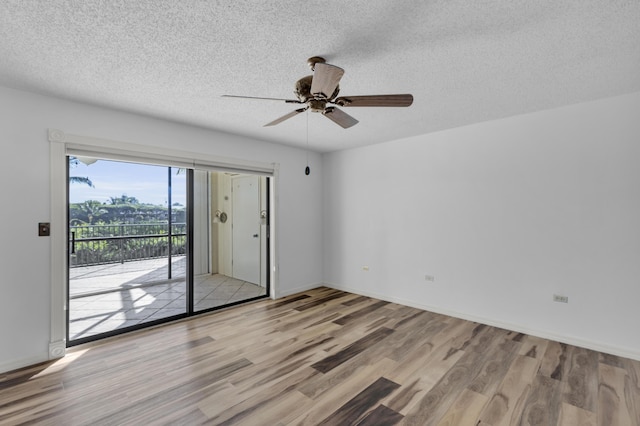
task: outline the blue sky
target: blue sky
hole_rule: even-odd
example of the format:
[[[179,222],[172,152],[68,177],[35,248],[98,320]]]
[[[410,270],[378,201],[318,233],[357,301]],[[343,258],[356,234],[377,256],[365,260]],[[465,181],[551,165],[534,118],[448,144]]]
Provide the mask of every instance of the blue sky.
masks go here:
[[[124,194],[130,197],[135,197],[142,203],[148,203],[156,205],[166,205],[168,198],[168,191],[167,187],[168,179],[167,167],[100,160],[88,166],[82,163],[70,168],[70,176],[88,177],[92,181],[94,188],[84,184],[70,183],[69,194],[70,202],[75,203],[90,200],[95,200],[109,204],[111,197],[119,197]],[[172,203],[179,203],[186,206],[186,173],[176,174],[177,169],[173,168],[172,173]]]

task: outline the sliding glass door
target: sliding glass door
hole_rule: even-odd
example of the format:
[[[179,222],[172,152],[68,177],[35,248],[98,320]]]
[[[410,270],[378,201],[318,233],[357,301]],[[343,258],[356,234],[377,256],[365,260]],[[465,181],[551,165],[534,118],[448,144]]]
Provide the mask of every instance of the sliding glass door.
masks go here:
[[[269,288],[267,269],[268,256],[268,178],[260,176],[188,169],[70,156],[68,160],[69,180],[68,203],[68,302],[67,341],[72,345],[190,315],[266,296]]]
[[[187,269],[186,174],[175,168],[104,160],[69,157],[69,303],[68,336],[70,341],[81,339],[186,313]]]
[[[262,176],[202,171],[196,170],[194,182],[194,311],[201,311],[237,303],[268,295],[267,267],[268,257],[268,179]]]

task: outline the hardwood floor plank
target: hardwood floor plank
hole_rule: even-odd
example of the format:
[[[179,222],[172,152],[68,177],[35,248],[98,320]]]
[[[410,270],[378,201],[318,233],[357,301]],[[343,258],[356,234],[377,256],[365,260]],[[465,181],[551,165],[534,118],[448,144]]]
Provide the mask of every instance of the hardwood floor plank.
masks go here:
[[[392,426],[399,423],[403,419],[402,415],[381,404],[374,409],[375,410],[369,412],[363,419],[363,420],[357,423],[357,426],[378,426],[383,425],[388,426]]]
[[[334,329],[329,323],[322,331],[318,330],[314,330],[311,332],[304,330],[297,336],[293,337],[289,334],[282,337],[289,337],[286,339],[278,339],[277,344],[273,345],[269,344],[259,347],[253,348],[244,352],[245,357],[254,363],[267,365],[270,363],[281,362],[288,359],[294,358],[302,354],[314,351],[325,351],[330,347],[334,346],[336,338],[331,333]]]
[[[518,424],[536,426],[556,425],[560,414],[562,387],[560,381],[541,375],[537,375],[533,382],[532,386],[523,407],[522,413]]]
[[[6,424],[17,423],[29,420],[33,420],[38,412],[57,407],[62,399],[65,397],[62,385],[56,389],[35,393],[30,392],[28,396],[21,396],[16,398],[14,395],[7,395],[11,400],[0,404],[0,424]],[[0,393],[1,399],[5,399],[5,393]],[[33,407],[39,407],[36,409]]]
[[[232,407],[242,401],[240,398],[238,389],[227,381],[222,381],[222,382],[208,388],[206,393],[202,394],[200,398],[194,405],[208,418],[211,418]]]
[[[640,425],[640,362],[620,358],[626,370],[625,385],[625,398],[630,414],[631,419],[633,424]]]
[[[446,324],[428,317],[420,317],[411,322],[412,327],[402,326],[395,331],[393,335],[388,338],[389,351],[387,357],[396,361],[401,362],[405,360],[407,356],[414,352],[417,348],[428,342],[431,337],[437,334],[446,327]]]
[[[457,350],[451,351],[451,345],[455,342],[453,338],[443,343],[441,338],[448,335],[441,333],[422,347],[417,349],[411,357],[407,357],[398,367],[385,375],[389,379],[401,384],[403,386],[391,395],[383,403],[395,411],[405,415],[425,396],[460,359],[465,353]]]
[[[569,365],[573,348],[574,347],[558,342],[550,342],[547,346],[544,357],[543,357],[539,373],[540,374],[547,377],[558,380],[563,380],[570,369]]]
[[[626,370],[601,363],[599,369],[599,378],[600,380],[598,392],[598,426],[613,425],[627,426],[634,425],[630,408],[627,404],[627,400],[625,393]]]
[[[324,426],[347,424],[357,424],[364,414],[379,403],[379,401],[401,385],[399,385],[381,376],[369,386],[346,403],[333,413],[324,419],[319,425]]]
[[[345,369],[341,375],[335,376],[330,388],[323,387],[323,391],[317,392],[308,392],[314,388],[319,382],[322,383],[326,376],[330,376],[342,367],[339,367],[325,375],[319,374],[296,389],[307,391],[314,403],[312,408],[294,420],[291,424],[300,425],[316,425],[327,417],[327,415],[337,410],[347,401],[364,390],[380,377],[384,376],[391,368],[395,367],[396,363],[387,359],[383,359],[378,363],[364,366],[357,369]],[[341,380],[342,376],[346,378]]]
[[[285,425],[289,424],[301,414],[307,411],[313,406],[314,402],[300,393],[295,391],[290,391],[285,397],[279,398],[271,404],[265,404],[264,408],[244,421],[236,424],[244,424],[247,426],[255,426],[258,418],[260,424],[269,425],[277,425],[275,424]]]
[[[315,298],[311,301],[295,308],[298,311],[303,311],[323,305],[327,303],[341,298],[345,298],[349,294],[342,292],[338,291],[334,291],[329,294],[323,297]]]
[[[437,424],[439,426],[478,425],[478,418],[481,412],[487,404],[489,398],[481,394],[465,388],[460,394],[451,407]]]
[[[495,352],[502,339],[498,336],[496,339],[488,342],[484,339],[477,341],[479,345],[482,341],[483,350],[477,350],[465,344],[466,350],[460,358],[422,398],[405,416],[403,424],[430,425],[436,424],[449,409],[459,395],[480,373],[481,368],[492,356]],[[473,333],[473,340],[478,334]]]
[[[479,373],[475,378],[468,386],[471,391],[485,395],[493,395],[506,374],[510,366],[521,348],[521,344],[510,340],[506,340],[501,343],[492,357],[483,366]]]
[[[294,310],[288,312],[288,318],[295,316],[297,321],[282,320],[273,328],[279,331],[284,332],[291,330],[297,330],[301,327],[310,328],[319,324],[326,324],[326,322],[332,322],[337,319],[354,311],[360,309],[360,305],[354,305],[346,306],[339,303],[334,303],[330,304],[320,304],[306,309],[302,311]],[[371,301],[367,303],[373,303],[376,301]]]
[[[300,294],[287,298],[282,299],[284,300],[277,301],[267,307],[267,309],[271,310],[273,309],[277,309],[284,306],[290,305],[291,303],[310,298],[311,296],[307,294]]]
[[[467,334],[461,334],[456,336],[457,340],[454,344],[453,347],[458,350],[464,351],[471,346],[477,346],[480,341],[483,337],[484,333],[491,329],[487,326],[482,324],[474,323],[469,323],[468,332]]]
[[[611,354],[599,353],[599,362],[616,367],[623,368],[625,368],[625,359],[618,356],[612,355]]]
[[[519,341],[522,345],[518,354],[527,356],[538,359],[542,359],[546,353],[546,349],[549,343],[549,341],[545,339],[533,336],[526,335]]]
[[[573,405],[565,403],[562,403],[558,424],[560,426],[597,426],[597,417],[595,413],[590,411],[584,410]]]
[[[369,301],[372,299],[366,296],[357,296],[349,300],[342,302],[343,305],[348,306],[352,306],[361,303],[365,301]]]
[[[495,426],[524,424],[579,425],[640,425],[640,362],[597,352],[329,288],[321,287],[275,301],[267,299],[75,347],[62,359],[0,374],[0,424],[77,425],[218,424],[277,426],[331,424],[390,425],[394,424]]]
[[[112,411],[97,419],[96,423],[105,422],[111,422],[115,424],[126,421],[127,418],[144,416],[154,412],[158,406],[163,406],[205,387],[210,386],[224,379],[239,369],[246,368],[253,364],[246,360],[238,360],[238,361],[222,366],[206,374],[201,375],[191,381],[179,380],[175,385],[134,402],[132,401],[127,405],[122,405],[116,408]]]
[[[581,348],[575,348],[571,354],[569,366],[569,370],[566,377],[566,383],[564,389],[564,396],[563,401],[574,406],[588,411],[595,412],[598,398],[598,375],[599,357],[597,352]]]
[[[459,395],[480,373],[486,363],[500,350],[500,346],[504,341],[504,332],[495,329],[491,330],[483,328],[481,333],[472,333],[471,338],[462,345],[467,349],[461,358],[445,374],[435,386],[426,393],[419,403],[406,414],[403,421],[405,424],[428,425],[436,424],[449,409]],[[474,344],[480,345],[483,349],[472,346]],[[473,330],[480,330],[476,326]]]
[[[308,325],[307,325],[302,328],[307,329],[312,328],[319,325],[324,325],[340,317],[340,313],[336,312],[333,313],[328,315],[324,317],[312,322]]]
[[[221,410],[216,410],[215,416],[211,410],[207,411],[201,407],[201,408],[210,418],[211,424],[222,425],[240,424],[242,423],[251,424],[251,420],[255,423],[255,419],[260,417],[262,412],[268,412],[273,405],[286,404],[286,401],[298,384],[318,374],[315,370],[306,367],[267,388],[266,392],[251,392],[247,395],[237,394],[239,402],[231,407]],[[301,398],[297,394],[295,398]],[[309,400],[309,405],[313,402]]]
[[[286,361],[275,359],[256,364],[253,368],[242,370],[227,379],[238,389],[240,394],[250,396],[267,389],[275,383],[287,378],[302,369],[308,368],[310,364],[321,359],[323,355],[321,352],[313,352],[308,353],[304,353],[286,360]],[[317,372],[319,376],[322,373]]]
[[[341,364],[354,357],[371,346],[381,341],[394,332],[393,330],[383,327],[356,341],[337,353],[326,358],[311,365],[311,367],[323,373],[326,373]]]
[[[352,377],[357,377],[362,374],[362,370],[368,370],[374,366],[378,369],[376,374],[385,375],[397,368],[397,363],[387,358],[377,355],[381,349],[379,346],[375,346],[326,373],[318,373],[318,376],[312,381],[301,385],[298,390],[309,397],[316,400],[326,393],[330,393],[335,391],[335,387],[346,381],[352,380]]]
[[[399,310],[403,313],[402,314],[395,323],[391,323],[390,327],[397,330],[400,330],[407,327],[415,330],[414,324],[418,321],[426,324],[433,321],[441,323],[445,323],[448,317],[446,317],[426,311],[416,311],[414,308],[402,307]]]
[[[481,425],[505,426],[516,424],[516,419],[520,419],[522,411],[538,369],[539,365],[538,361],[533,358],[519,354],[511,364],[507,373],[485,408],[479,418]]]
[[[38,364],[4,373],[0,374],[0,391],[26,383],[33,377],[41,373],[56,364],[52,362],[44,362]]]
[[[340,325],[344,325],[379,309],[389,304],[389,302],[383,301],[379,301],[357,310],[347,315],[341,317],[333,321],[335,323]]]

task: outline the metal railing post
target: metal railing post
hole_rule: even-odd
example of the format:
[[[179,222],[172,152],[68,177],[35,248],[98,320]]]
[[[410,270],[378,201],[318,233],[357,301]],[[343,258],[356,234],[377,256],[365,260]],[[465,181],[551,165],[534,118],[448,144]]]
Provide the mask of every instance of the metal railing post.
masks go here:
[[[123,246],[123,238],[122,238],[119,240],[119,244],[120,260],[121,264],[124,264],[124,258],[125,258]],[[119,236],[121,237],[123,237],[123,224],[120,224],[119,227]]]
[[[172,168],[168,167],[168,223],[168,266],[167,270],[168,274],[168,279],[172,279],[172,172],[171,174]]]

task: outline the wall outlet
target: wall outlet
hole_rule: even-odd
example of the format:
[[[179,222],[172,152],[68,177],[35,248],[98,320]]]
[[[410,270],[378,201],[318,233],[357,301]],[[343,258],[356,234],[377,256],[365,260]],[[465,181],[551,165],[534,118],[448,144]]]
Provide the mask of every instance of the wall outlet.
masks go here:
[[[428,281],[433,282],[435,281],[435,277],[432,275],[425,275],[425,280]]]
[[[553,296],[553,301],[556,302],[564,303],[568,303],[568,296],[563,296],[555,294]]]
[[[367,265],[363,266],[362,265],[362,270],[365,271],[369,271],[369,266],[365,266]]]

